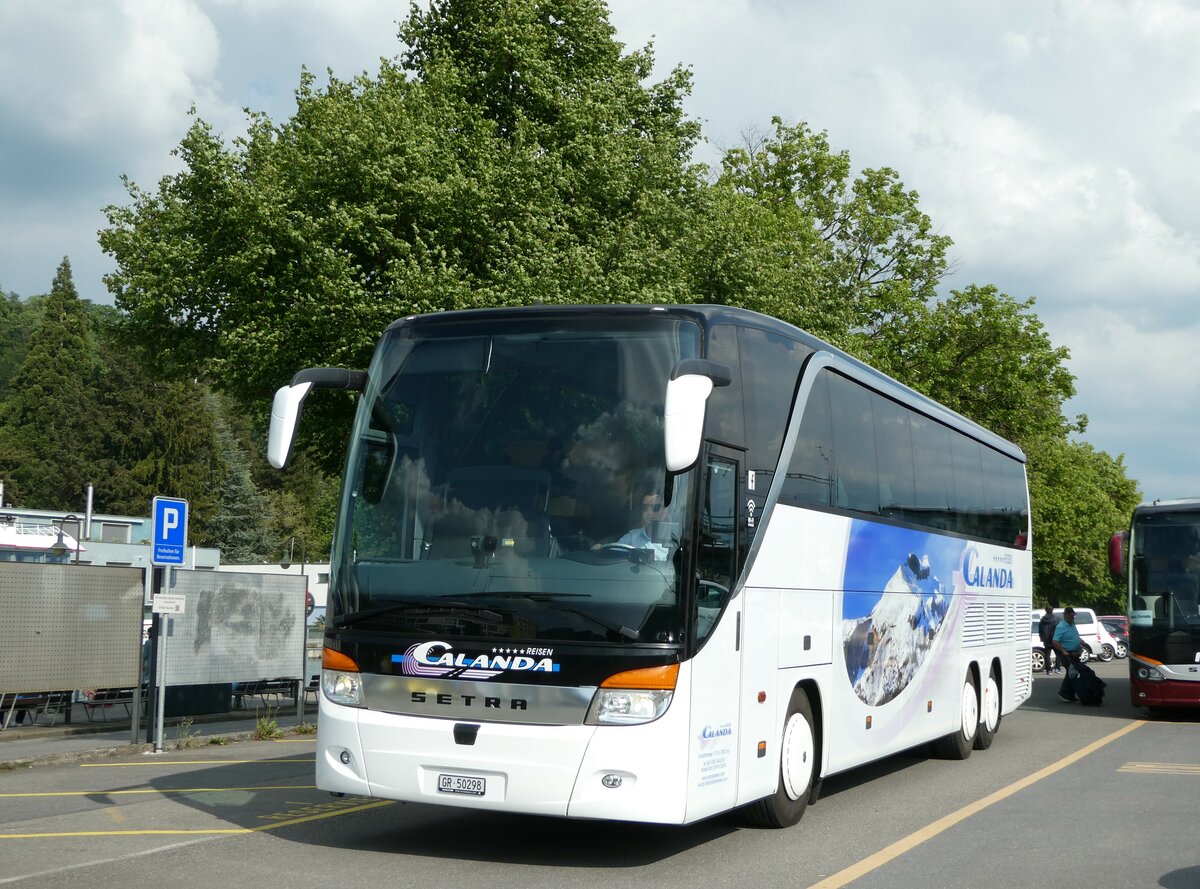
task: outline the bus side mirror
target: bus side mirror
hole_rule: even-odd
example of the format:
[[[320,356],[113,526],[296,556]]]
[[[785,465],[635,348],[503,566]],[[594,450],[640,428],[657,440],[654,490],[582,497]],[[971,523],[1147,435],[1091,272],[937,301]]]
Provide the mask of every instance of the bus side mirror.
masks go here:
[[[274,396],[270,421],[268,447],[268,460],[274,468],[281,469],[285,467],[289,459],[304,400],[311,388],[325,388],[364,391],[367,378],[366,372],[335,368],[309,368],[296,373],[289,385],[279,388]]]
[[[1128,543],[1129,531],[1122,531],[1113,534],[1110,538],[1108,545],[1108,552],[1109,570],[1114,578],[1120,579],[1124,577],[1126,572],[1125,559],[1125,551]]]
[[[692,466],[698,458],[702,439],[706,402],[714,386],[730,385],[732,375],[729,367],[703,359],[686,359],[677,363],[667,384],[664,408],[664,449],[667,472],[680,472]]]
[[[669,472],[680,472],[694,464],[698,457],[702,438],[705,404],[713,386],[712,381],[706,377],[698,375],[686,375],[667,382],[664,416],[664,440],[666,468]]]
[[[268,459],[272,467],[279,469],[285,468],[289,459],[304,399],[312,387],[311,382],[298,385],[281,386],[276,392],[273,401],[270,420],[268,447]]]

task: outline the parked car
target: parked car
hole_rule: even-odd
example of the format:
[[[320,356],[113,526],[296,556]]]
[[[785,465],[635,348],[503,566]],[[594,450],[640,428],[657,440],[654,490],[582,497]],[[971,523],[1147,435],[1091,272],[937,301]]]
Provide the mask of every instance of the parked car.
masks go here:
[[[1075,607],[1075,626],[1080,636],[1082,647],[1080,655],[1080,662],[1087,662],[1093,655],[1103,661],[1109,661],[1116,657],[1119,643],[1100,622],[1093,609],[1082,607]],[[1038,622],[1045,611],[1032,611],[1032,671],[1044,670],[1046,653],[1037,632]],[[1059,608],[1053,611],[1055,618],[1061,621],[1063,609]]]
[[[1101,623],[1115,639],[1116,657],[1121,658],[1128,656],[1128,621],[1127,617],[1107,616],[1099,616]]]

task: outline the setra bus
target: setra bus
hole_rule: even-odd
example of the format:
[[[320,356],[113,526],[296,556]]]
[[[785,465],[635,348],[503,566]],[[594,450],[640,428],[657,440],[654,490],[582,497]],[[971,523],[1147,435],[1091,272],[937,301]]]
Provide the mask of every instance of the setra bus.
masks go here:
[[[1127,579],[1130,687],[1132,705],[1153,708],[1200,707],[1200,498],[1157,501],[1135,507],[1129,529],[1112,535],[1109,548],[1110,567],[1115,577]]]
[[[276,468],[287,463],[303,399],[313,387],[360,390],[333,540],[318,724],[317,785],[336,793],[543,815],[683,824],[742,806],[759,825],[782,827],[798,821],[825,777],[927,742],[955,760],[990,746],[1002,719],[1030,694],[1031,547],[1024,455],[1005,440],[791,325],[753,312],[720,306],[536,306],[409,316],[389,326],[365,372],[323,368],[301,371],[274,396],[268,457]]]

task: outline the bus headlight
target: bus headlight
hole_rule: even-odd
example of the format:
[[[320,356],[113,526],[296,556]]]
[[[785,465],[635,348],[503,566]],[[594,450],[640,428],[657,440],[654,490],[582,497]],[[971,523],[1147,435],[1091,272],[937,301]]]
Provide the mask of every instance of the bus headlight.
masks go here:
[[[657,719],[667,710],[673,695],[673,691],[659,690],[640,690],[598,689],[587,715],[586,723],[592,725],[625,725],[645,723]]]
[[[1139,664],[1136,673],[1139,680],[1146,681],[1163,681],[1165,678],[1158,670],[1151,666]]]
[[[324,695],[332,702],[343,705],[362,707],[361,680],[360,674],[323,670],[322,675],[322,687]]]
[[[616,674],[607,678],[596,692],[585,720],[588,725],[630,725],[650,722],[662,716],[668,708],[673,697],[678,674],[678,664],[659,667],[644,668]]]
[[[326,646],[323,650],[321,680],[323,693],[327,699],[334,703],[348,706],[363,707],[361,673],[356,662],[349,656]]]

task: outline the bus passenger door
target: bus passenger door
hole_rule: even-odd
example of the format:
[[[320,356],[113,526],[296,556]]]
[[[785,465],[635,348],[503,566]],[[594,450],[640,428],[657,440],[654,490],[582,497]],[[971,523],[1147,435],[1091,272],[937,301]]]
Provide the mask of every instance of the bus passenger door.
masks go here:
[[[736,452],[710,447],[705,456],[699,503],[699,537],[695,548],[697,597],[693,618],[695,633],[702,646],[691,662],[689,759],[687,821],[731,808],[737,796],[738,751],[742,744],[739,736],[738,701],[740,682],[740,600],[732,586],[737,577],[740,462]]]

